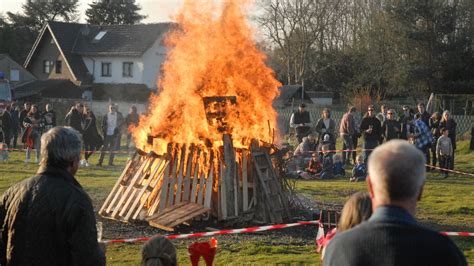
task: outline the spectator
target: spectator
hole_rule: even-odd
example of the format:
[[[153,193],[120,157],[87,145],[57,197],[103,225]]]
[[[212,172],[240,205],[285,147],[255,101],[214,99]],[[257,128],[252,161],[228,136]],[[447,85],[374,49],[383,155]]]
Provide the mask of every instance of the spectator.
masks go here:
[[[127,136],[126,145],[127,151],[129,150],[132,134],[131,135],[130,128],[132,126],[137,126],[139,122],[139,116],[137,112],[137,107],[134,105],[133,104],[130,108],[129,113],[126,117],[125,119],[125,123],[127,128]]]
[[[322,165],[318,155],[316,152],[314,152],[307,168],[305,169],[306,171],[299,172],[299,176],[307,180],[312,179],[316,179],[319,177],[322,170]]]
[[[307,137],[304,137],[302,141],[297,147],[295,150],[294,155],[298,156],[302,156],[305,157],[311,155],[312,153],[313,152],[317,150],[318,143],[314,134],[310,133]]]
[[[23,122],[28,113],[30,112],[31,104],[27,102],[25,102],[23,106],[23,111],[22,109],[19,113],[19,124],[21,128],[21,134],[22,138],[21,140],[26,146],[26,132],[25,134],[26,129],[24,126]]]
[[[382,124],[382,134],[386,142],[387,141],[394,139],[399,139],[400,137],[400,127],[401,129],[400,123],[396,120],[395,119],[395,112],[393,109],[389,109],[387,113],[387,117],[385,121]]]
[[[380,114],[379,112],[376,116],[377,120],[378,118],[381,124],[386,120],[387,116],[387,110],[386,106],[382,104],[380,107]]]
[[[358,140],[361,136],[360,125],[361,123],[361,119],[359,115],[354,114],[355,128],[355,132],[352,138],[354,147],[354,150],[352,154],[352,160],[354,165],[356,162],[357,152],[356,150],[358,146]]]
[[[462,265],[467,265],[464,256],[449,238],[419,225],[414,218],[416,211],[417,203],[421,198],[426,175],[425,168],[425,159],[422,153],[407,142],[399,140],[393,140],[375,149],[369,160],[369,175],[367,181],[374,212],[369,220],[350,230],[338,234],[332,239],[327,248],[323,265]]]
[[[367,167],[365,163],[364,164],[364,160],[363,156],[359,155],[357,158],[357,164],[355,164],[352,170],[352,175],[350,179],[350,182],[355,182],[362,181],[366,180],[367,174]]]
[[[344,162],[343,164],[342,156],[339,154],[335,154],[333,157],[333,163],[334,165],[333,172],[336,177],[344,177],[345,175]]]
[[[81,134],[83,133],[83,115],[82,117],[83,111],[83,107],[84,107],[82,103],[76,103],[66,115],[65,117],[66,125],[71,127],[73,128]]]
[[[79,183],[74,177],[78,169],[81,147],[81,137],[74,129],[61,127],[56,127],[44,134],[41,139],[42,145],[40,166],[36,175],[12,186],[4,193],[0,202],[0,219],[2,226],[2,235],[0,249],[0,265],[105,265],[105,257],[99,248],[93,207],[90,199]]]
[[[356,111],[355,107],[351,106],[348,111],[348,112],[344,114],[341,120],[339,132],[343,142],[343,150],[354,150],[355,146],[353,141],[353,137],[356,132],[355,122],[354,117]],[[349,162],[351,155],[353,151],[347,152],[342,152],[342,157],[344,165]],[[355,164],[355,159],[354,162]]]
[[[364,139],[364,143],[363,147],[364,151],[364,158],[366,165],[369,157],[373,149],[377,147],[380,139],[382,135],[382,130],[380,121],[375,117],[374,112],[374,106],[369,106],[366,114],[362,120],[361,123],[360,129],[363,135]]]
[[[453,148],[453,151],[450,165],[449,169],[453,170],[455,159],[455,151],[457,147],[456,142],[456,129],[457,125],[454,119],[451,118],[450,114],[451,113],[447,110],[443,112],[441,120],[439,126],[440,128],[444,128],[449,131],[449,135],[448,135],[451,140]]]
[[[9,142],[11,129],[12,125],[10,113],[3,107],[5,106],[0,106],[0,162],[4,162],[8,161],[8,144]]]
[[[320,179],[328,179],[333,178],[333,172],[334,168],[333,161],[333,156],[331,152],[329,152],[329,145],[325,144],[327,145],[323,145],[321,148],[323,155],[322,163],[323,167],[320,175]]]
[[[305,110],[306,106],[303,102],[299,107],[297,111],[292,114],[290,118],[290,127],[295,128],[296,136],[298,143],[302,142],[303,138],[309,134],[311,129],[311,125],[313,121],[311,114],[307,111]]]
[[[438,156],[441,168],[449,169],[453,152],[454,152],[451,140],[449,137],[449,130],[442,128],[441,131],[442,135],[441,136],[437,141],[436,149],[436,153]],[[443,170],[440,172],[444,173],[444,178],[448,178],[448,171],[443,171]]]
[[[430,114],[426,111],[424,102],[423,104],[421,101],[417,106],[418,112],[419,115],[420,113],[421,119],[425,124],[425,125],[429,127]]]
[[[14,149],[18,148],[17,147],[17,143],[18,137],[20,130],[20,122],[19,117],[20,113],[20,109],[17,103],[12,103],[11,108],[11,114],[10,112],[12,124],[11,125],[11,147]]]
[[[125,130],[126,132],[125,126],[125,122],[123,114],[120,112],[119,111],[119,107],[116,103],[115,106],[115,110],[117,114],[118,120],[117,129],[118,127],[118,132],[115,139],[115,145],[114,143],[115,149],[117,151],[121,149],[121,142],[122,132],[123,134]]]
[[[115,154],[116,147],[116,140],[119,136],[120,126],[123,122],[123,118],[116,110],[116,105],[110,103],[109,107],[109,111],[104,117],[102,121],[102,125],[101,127],[104,138],[103,144],[101,150],[101,154],[99,159],[98,166],[102,166],[106,151],[110,151],[109,162],[109,166],[113,166],[113,162]]]
[[[350,229],[366,221],[371,217],[372,213],[372,205],[370,195],[366,193],[361,192],[357,192],[352,195],[344,205],[342,210],[340,219],[337,227],[330,231],[326,236],[323,242],[322,260],[324,260],[325,248],[333,237],[338,233],[341,233]]]
[[[34,148],[36,154],[36,158],[35,163],[38,163],[40,158],[40,141],[42,129],[44,125],[38,110],[37,105],[33,104],[30,109],[30,111],[24,119],[23,121],[23,125],[25,129],[24,134],[25,134],[26,154],[25,163],[29,163],[31,156],[31,152]]]
[[[329,148],[333,150],[335,149],[336,131],[336,125],[335,121],[331,118],[331,114],[329,109],[328,108],[324,108],[322,113],[322,117],[317,121],[315,129],[316,131],[319,135],[319,141],[322,141],[326,135],[329,135],[330,142],[331,144]]]
[[[86,166],[84,167],[89,167],[89,159],[92,154],[102,146],[103,141],[98,131],[96,122],[96,118],[94,114],[88,106],[84,106],[84,111],[83,118],[84,124],[83,133],[83,137],[85,153],[85,159],[81,161],[81,165]]]
[[[49,103],[45,106],[46,111],[43,114],[44,127],[44,131],[46,132],[51,129],[55,127],[56,127],[56,114],[54,110],[53,109],[53,105]]]
[[[431,161],[430,160],[430,149],[434,142],[434,139],[432,134],[430,130],[427,125],[423,122],[422,117],[420,113],[415,114],[415,128],[414,126],[415,131],[413,137],[414,135],[414,142],[416,147],[422,151],[425,156],[427,162]],[[428,171],[432,168],[427,167],[427,171]]]
[[[405,105],[404,107],[403,105],[403,112],[398,121],[400,122],[401,127],[400,138],[403,139],[408,140],[408,138],[412,133],[413,135],[413,116],[409,107]]]
[[[176,249],[171,242],[167,238],[156,236],[146,242],[142,249],[142,259],[141,266],[157,266],[161,265],[172,266],[177,266],[177,254]]]
[[[437,155],[436,151],[437,141],[440,136],[441,136],[440,127],[441,114],[438,112],[434,112],[436,113],[433,113],[429,121],[429,126],[431,130],[432,134],[434,138],[434,142],[431,148],[432,156],[432,165],[435,166],[437,165]]]

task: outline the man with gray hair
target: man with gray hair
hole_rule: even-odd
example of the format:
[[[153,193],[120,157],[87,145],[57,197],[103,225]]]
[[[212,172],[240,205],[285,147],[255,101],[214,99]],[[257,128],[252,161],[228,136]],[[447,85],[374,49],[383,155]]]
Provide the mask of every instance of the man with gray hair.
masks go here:
[[[415,219],[417,203],[421,198],[425,179],[425,158],[422,152],[408,142],[401,140],[392,140],[375,149],[369,159],[367,181],[374,211],[372,217],[367,221],[352,229],[336,235],[327,248],[324,260],[324,265],[466,265],[466,261],[463,255],[452,241],[447,237],[419,225]]]
[[[55,127],[41,137],[41,157],[40,168],[35,176],[17,183],[4,192],[0,201],[0,221],[2,225],[2,232],[0,238],[0,265],[105,265],[105,257],[98,244],[96,225],[93,207],[89,197],[74,177],[78,169],[82,142],[79,133],[74,129],[67,127]]]

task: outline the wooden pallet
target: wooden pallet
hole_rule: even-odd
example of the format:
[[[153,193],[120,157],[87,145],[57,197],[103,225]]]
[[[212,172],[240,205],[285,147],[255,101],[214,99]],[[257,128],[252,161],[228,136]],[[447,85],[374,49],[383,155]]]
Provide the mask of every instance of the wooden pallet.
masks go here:
[[[275,173],[268,154],[263,152],[252,152],[255,172],[258,180],[258,191],[259,195],[258,202],[259,209],[263,211],[261,214],[263,219],[275,223],[281,223],[290,217],[287,200],[280,183]]]
[[[147,219],[150,225],[157,228],[169,231],[173,231],[173,227],[209,212],[211,208],[207,208],[200,204],[194,203],[189,203],[183,202],[171,207],[164,210],[160,213]]]

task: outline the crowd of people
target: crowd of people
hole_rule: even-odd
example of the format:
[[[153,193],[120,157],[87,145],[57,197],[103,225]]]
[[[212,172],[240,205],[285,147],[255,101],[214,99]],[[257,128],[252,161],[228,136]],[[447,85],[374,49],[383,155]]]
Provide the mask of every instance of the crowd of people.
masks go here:
[[[81,134],[83,142],[83,150],[84,156],[79,165],[88,167],[90,165],[89,160],[93,153],[100,150],[100,156],[98,165],[102,166],[103,161],[107,152],[110,154],[108,164],[113,165],[115,153],[110,151],[120,151],[122,135],[126,133],[126,146],[128,151],[131,144],[131,134],[128,129],[133,125],[137,125],[139,121],[139,116],[136,106],[131,106],[128,114],[124,117],[116,104],[110,104],[108,112],[103,118],[99,126],[96,117],[87,104],[79,102],[72,106],[68,113],[65,115],[63,124],[71,127]],[[40,159],[40,139],[43,134],[58,125],[58,118],[52,104],[48,103],[45,106],[44,111],[40,111],[38,104],[24,103],[23,108],[15,102],[5,108],[0,108],[0,142],[1,146],[0,161],[8,161],[8,149],[13,149],[22,148],[26,149],[25,163],[32,162],[32,157],[31,152],[35,152],[35,163],[39,163]]]
[[[298,144],[294,153],[298,162],[297,174],[304,179],[312,179],[329,178],[339,175],[345,176],[344,171],[340,169],[342,165],[336,166],[337,162],[342,162],[343,168],[352,162],[353,167],[350,180],[356,181],[365,179],[368,160],[373,149],[385,142],[395,139],[404,139],[416,146],[425,155],[427,163],[432,166],[438,166],[445,169],[453,169],[456,146],[456,122],[450,115],[450,111],[428,113],[424,103],[418,103],[416,112],[409,107],[404,105],[399,115],[395,110],[383,105],[379,106],[381,111],[377,113],[373,105],[368,106],[366,113],[359,119],[356,108],[352,106],[343,116],[339,124],[339,130],[336,129],[336,121],[332,118],[330,109],[325,108],[322,113],[322,117],[315,121],[310,113],[306,109],[306,104],[301,104],[297,111],[293,113],[290,119],[290,127],[294,128]],[[336,151],[336,140],[339,136],[343,144],[342,158],[339,157]],[[362,157],[357,156],[356,148],[361,137],[362,141]],[[443,171],[444,176],[448,177],[448,171]],[[427,171],[431,171],[432,167],[427,167]],[[318,165],[315,160],[319,161]]]

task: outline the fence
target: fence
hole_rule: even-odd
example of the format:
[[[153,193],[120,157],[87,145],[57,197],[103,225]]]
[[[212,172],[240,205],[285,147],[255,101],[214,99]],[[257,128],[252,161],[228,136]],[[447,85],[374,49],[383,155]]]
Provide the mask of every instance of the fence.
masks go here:
[[[285,135],[292,133],[289,126],[291,114],[296,110],[289,108],[277,108],[278,118],[278,128],[281,135]],[[474,116],[452,115],[451,117],[456,121],[457,125],[457,135],[461,137],[469,133],[474,123]],[[310,112],[315,124],[317,120],[321,117],[323,108],[307,107],[306,110]],[[331,111],[331,118],[335,120],[336,126],[336,131],[338,131],[340,122],[345,112],[339,111]]]

